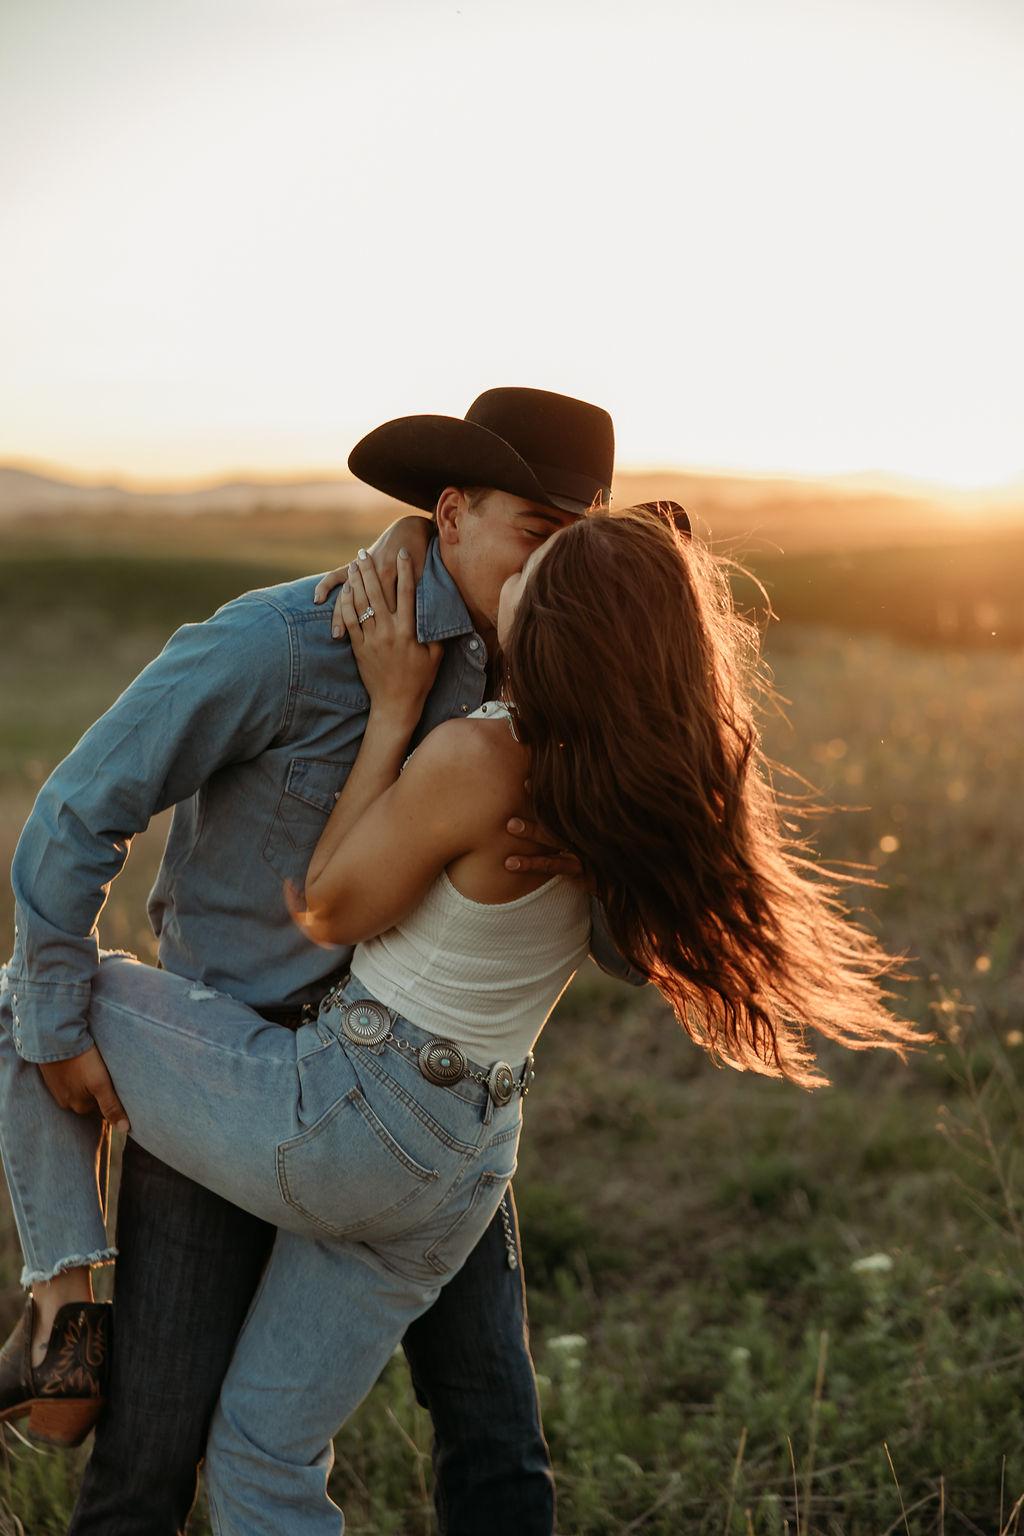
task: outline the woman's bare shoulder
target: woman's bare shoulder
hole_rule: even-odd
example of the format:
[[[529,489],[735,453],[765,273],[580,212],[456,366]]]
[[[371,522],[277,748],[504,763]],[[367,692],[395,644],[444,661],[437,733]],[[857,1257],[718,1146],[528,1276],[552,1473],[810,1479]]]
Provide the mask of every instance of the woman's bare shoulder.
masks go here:
[[[434,728],[419,745],[407,764],[406,771],[442,780],[449,789],[471,786],[505,794],[509,786],[520,788],[529,768],[529,755],[526,749],[514,739],[504,718],[489,719],[477,718],[448,720]]]

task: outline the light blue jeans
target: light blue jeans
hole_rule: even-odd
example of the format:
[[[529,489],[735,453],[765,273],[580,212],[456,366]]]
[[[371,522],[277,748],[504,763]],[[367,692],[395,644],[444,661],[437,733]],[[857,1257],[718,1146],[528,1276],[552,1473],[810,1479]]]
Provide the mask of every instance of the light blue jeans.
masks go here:
[[[214,1528],[222,1536],[339,1536],[342,1515],[326,1493],[332,1436],[369,1390],[413,1319],[427,1308],[483,1235],[513,1174],[521,1119],[520,1096],[498,1108],[484,1086],[468,1078],[444,1088],[422,1077],[414,1050],[429,1037],[403,1018],[394,1019],[393,1034],[407,1044],[355,1045],[340,1033],[340,1008],[367,993],[353,977],[340,1000],[295,1034],[265,1021],[242,1003],[122,956],[106,956],[93,988],[89,1024],[140,1143],[162,1160],[281,1229],[229,1369],[208,1441],[207,1485]],[[35,1067],[17,1057],[10,1034],[12,997],[6,996],[0,1014],[0,1138],[28,1276],[40,1278],[107,1250],[98,1167],[102,1158],[102,1125],[58,1109]]]

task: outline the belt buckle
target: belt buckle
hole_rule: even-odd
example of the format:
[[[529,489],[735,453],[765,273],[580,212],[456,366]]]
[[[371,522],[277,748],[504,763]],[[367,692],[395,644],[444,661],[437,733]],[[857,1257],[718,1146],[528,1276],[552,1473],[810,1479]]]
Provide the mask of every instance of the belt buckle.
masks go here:
[[[465,1076],[467,1065],[467,1059],[459,1047],[452,1041],[439,1038],[431,1038],[418,1051],[418,1062],[421,1073],[428,1081],[440,1086],[450,1086]]]

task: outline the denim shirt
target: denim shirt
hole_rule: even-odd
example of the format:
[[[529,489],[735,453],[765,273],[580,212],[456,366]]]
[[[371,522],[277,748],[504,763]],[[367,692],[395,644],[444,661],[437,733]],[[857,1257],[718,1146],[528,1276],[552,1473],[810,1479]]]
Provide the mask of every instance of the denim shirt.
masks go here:
[[[348,641],[331,638],[332,605],[313,606],[314,577],[242,595],[205,622],[184,626],[85,736],[44,785],[18,843],[11,873],[17,906],[15,948],[8,978],[17,1049],[30,1062],[49,1062],[80,1054],[92,1044],[85,1016],[99,950],[97,922],[111,883],[123,867],[132,839],[160,810],[176,808],[148,910],[164,967],[259,1007],[294,1006],[321,996],[327,978],[346,968],[351,950],[321,948],[309,942],[289,919],[283,892],[286,880],[302,886],[310,856],[354,761],[370,709]],[[415,602],[419,640],[444,642],[443,657],[412,744],[443,720],[468,714],[484,700],[486,685],[486,650],[433,540]]]

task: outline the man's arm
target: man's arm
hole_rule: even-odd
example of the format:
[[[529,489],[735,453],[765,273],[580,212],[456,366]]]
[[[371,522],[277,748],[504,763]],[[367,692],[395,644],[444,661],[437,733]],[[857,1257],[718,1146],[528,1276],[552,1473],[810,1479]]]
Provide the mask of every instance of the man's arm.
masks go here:
[[[646,985],[648,978],[638,971],[620,954],[608,930],[604,909],[596,897],[590,896],[591,926],[590,957],[599,968],[609,976],[637,987]]]
[[[10,978],[17,1048],[26,1060],[52,1063],[82,1054],[93,1045],[84,1019],[98,955],[97,922],[113,879],[120,873],[134,835],[145,828],[154,814],[192,795],[220,765],[256,755],[280,729],[287,705],[291,660],[287,621],[272,606],[256,597],[231,603],[204,624],[185,626],[90,730],[44,785],[19,841],[12,868],[16,907],[16,938]]]

